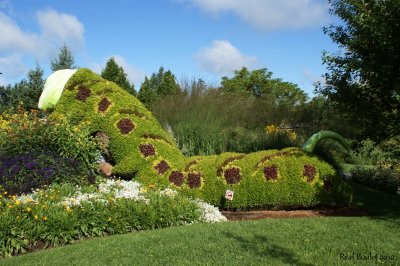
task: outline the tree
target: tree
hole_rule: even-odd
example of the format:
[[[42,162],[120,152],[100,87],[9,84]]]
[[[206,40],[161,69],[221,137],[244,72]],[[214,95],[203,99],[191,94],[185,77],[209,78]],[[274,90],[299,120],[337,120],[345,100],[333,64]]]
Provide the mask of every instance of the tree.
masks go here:
[[[221,85],[220,89],[221,93],[233,93],[241,95],[245,97],[254,97],[263,101],[266,105],[270,105],[282,115],[282,120],[293,120],[294,111],[300,106],[306,102],[307,96],[296,84],[282,81],[281,79],[272,79],[272,72],[269,72],[266,68],[250,71],[244,67],[240,70],[234,71],[234,75],[232,78],[222,77]]]
[[[60,52],[57,58],[51,61],[51,68],[53,72],[63,69],[73,69],[77,68],[74,64],[76,63],[75,62],[71,52],[68,47],[64,44],[62,48],[61,47]]]
[[[337,25],[332,25],[324,28],[324,33],[328,35],[340,48],[339,52],[333,54],[324,51],[322,59],[327,68],[328,73],[324,74],[326,83],[320,84],[317,90],[335,104],[338,110],[352,117],[352,126],[361,130],[360,137],[369,137],[377,140],[391,136],[400,134],[400,72],[400,0],[364,0],[360,1],[346,0],[330,0],[331,7],[330,13],[339,17],[344,22]]]
[[[12,86],[10,85],[6,87],[0,87],[0,99],[1,103],[0,110],[3,111],[12,107],[16,108],[21,107],[27,110],[33,109],[37,109],[38,100],[44,87],[44,78],[43,80],[44,70],[40,66],[38,62],[36,62],[36,67],[28,72],[28,79],[24,79],[17,83]]]
[[[125,70],[117,64],[114,58],[110,58],[107,62],[105,68],[102,70],[101,75],[103,78],[108,80],[114,82],[134,96],[136,96],[136,93],[133,82],[132,85],[127,78],[127,74],[123,71]]]
[[[37,105],[39,100],[39,98],[43,90],[45,82],[44,78],[43,80],[44,71],[40,66],[38,62],[36,62],[36,64],[35,69],[29,71],[28,74],[28,78],[26,96],[24,100],[23,99],[25,109],[27,110],[32,109],[37,109]]]
[[[150,79],[146,77],[140,88],[138,95],[139,100],[148,106],[158,99],[164,97],[168,95],[176,95],[181,93],[181,89],[177,82],[175,77],[170,70],[164,71],[164,67],[160,67],[158,73],[153,73]]]

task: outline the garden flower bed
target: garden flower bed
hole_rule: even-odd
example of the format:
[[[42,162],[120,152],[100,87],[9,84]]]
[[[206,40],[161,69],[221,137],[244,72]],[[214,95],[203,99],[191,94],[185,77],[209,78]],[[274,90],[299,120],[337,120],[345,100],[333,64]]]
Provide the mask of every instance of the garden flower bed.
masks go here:
[[[75,186],[68,184],[61,185],[53,184],[43,189],[36,189],[32,193],[19,195],[8,195],[7,191],[1,190],[0,201],[0,257],[6,257],[36,249],[40,246],[44,248],[51,246],[59,246],[75,242],[83,238],[125,233],[134,231],[160,228],[170,226],[184,225],[202,222],[215,222],[226,221],[225,217],[214,207],[204,202],[187,198],[182,196],[174,190],[167,188],[159,191],[155,186],[145,187],[134,181],[114,180],[103,180],[98,184],[85,187]]]

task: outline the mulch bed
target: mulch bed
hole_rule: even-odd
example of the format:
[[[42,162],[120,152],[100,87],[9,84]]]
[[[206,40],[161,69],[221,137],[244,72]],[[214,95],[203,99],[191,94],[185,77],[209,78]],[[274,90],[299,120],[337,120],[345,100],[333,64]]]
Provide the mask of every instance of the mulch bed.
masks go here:
[[[302,210],[266,210],[244,211],[222,211],[222,214],[230,221],[235,221],[254,220],[270,218],[300,218],[317,217],[336,216],[355,217],[360,216],[364,216],[368,215],[367,211],[361,209],[343,208],[337,208],[335,209],[324,209]]]

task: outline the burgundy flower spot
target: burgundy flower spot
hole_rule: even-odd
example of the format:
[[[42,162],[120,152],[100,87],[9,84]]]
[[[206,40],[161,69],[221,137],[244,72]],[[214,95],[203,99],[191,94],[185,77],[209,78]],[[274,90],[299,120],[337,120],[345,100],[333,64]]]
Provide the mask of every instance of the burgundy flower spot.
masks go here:
[[[146,157],[152,156],[155,155],[155,149],[153,145],[151,144],[140,144],[139,148],[140,148],[141,153]]]
[[[117,126],[122,134],[127,134],[134,129],[135,126],[134,125],[130,119],[125,118],[118,121]]]
[[[164,174],[170,167],[166,161],[163,160],[157,164],[154,168],[156,169],[159,174]]]
[[[312,165],[307,165],[309,164],[305,165],[304,164],[303,174],[306,178],[307,176],[307,182],[312,182],[314,180],[316,173],[316,168]]]
[[[188,183],[189,187],[193,189],[201,186],[201,177],[200,173],[189,173],[188,176]]]
[[[107,97],[105,97],[99,102],[98,107],[98,111],[103,112],[105,112],[111,104],[111,100],[110,102]]]
[[[75,98],[80,101],[85,102],[87,98],[91,95],[91,90],[83,86],[80,86],[78,89],[78,91]]]
[[[240,169],[236,167],[232,167],[232,168],[225,169],[224,173],[224,177],[225,179],[228,184],[236,184],[240,182]]]
[[[265,166],[264,169],[264,176],[267,181],[272,180],[276,180],[278,176],[277,171],[277,166],[275,165],[271,165],[273,166]]]
[[[178,171],[174,171],[170,174],[169,179],[169,181],[173,183],[177,186],[181,186],[182,185],[184,180],[184,176],[183,173],[182,173]]]

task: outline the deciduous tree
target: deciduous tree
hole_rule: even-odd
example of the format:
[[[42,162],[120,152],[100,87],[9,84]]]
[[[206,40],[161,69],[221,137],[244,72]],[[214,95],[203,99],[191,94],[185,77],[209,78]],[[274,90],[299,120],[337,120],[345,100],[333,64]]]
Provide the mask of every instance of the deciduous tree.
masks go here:
[[[331,7],[330,13],[339,17],[343,21],[325,28],[324,32],[339,46],[339,51],[335,53],[324,52],[322,59],[327,68],[325,76],[326,83],[319,86],[318,90],[337,106],[338,110],[347,114],[352,117],[354,127],[361,129],[361,137],[367,137],[378,139],[400,134],[400,24],[400,0],[364,0],[360,1],[346,0],[330,0]]]

